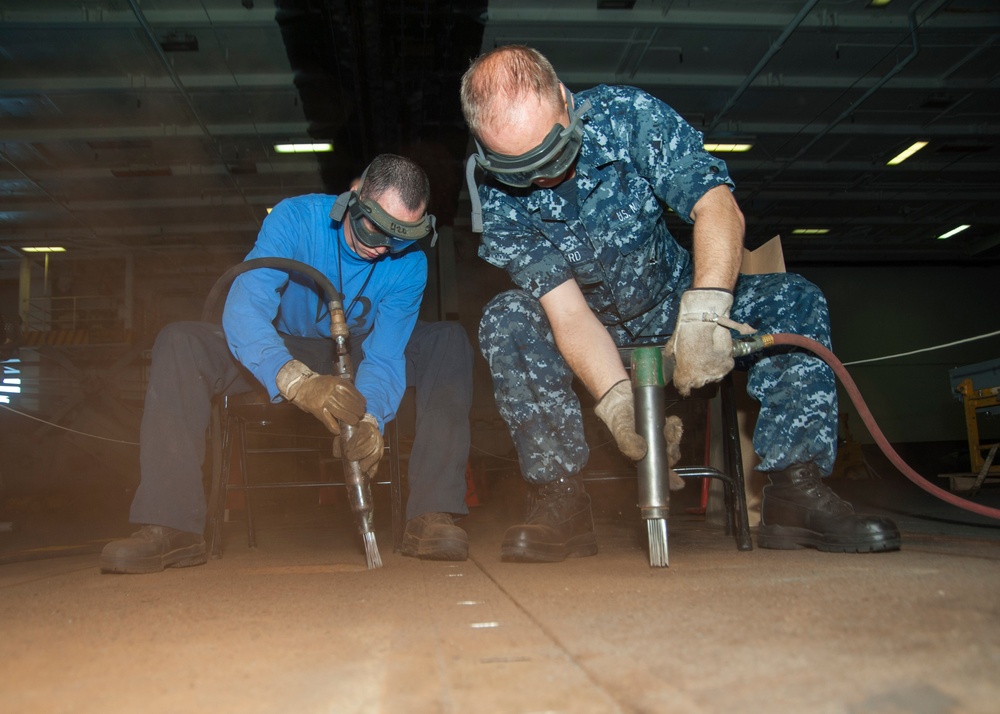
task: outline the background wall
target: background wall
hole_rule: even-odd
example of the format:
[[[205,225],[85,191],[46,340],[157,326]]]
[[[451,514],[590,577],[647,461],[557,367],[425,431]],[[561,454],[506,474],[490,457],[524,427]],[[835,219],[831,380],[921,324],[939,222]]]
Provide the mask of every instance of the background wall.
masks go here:
[[[843,363],[901,353],[964,339],[1000,329],[998,290],[1000,271],[996,266],[964,267],[941,265],[913,266],[805,266],[790,264],[787,270],[801,274],[823,289],[830,304],[834,352]],[[952,393],[948,369],[1000,358],[1000,336],[933,351],[895,359],[848,367],[873,415],[890,442],[966,440],[966,430],[962,402]],[[873,441],[841,388],[841,413],[848,412],[854,438],[866,444]],[[996,424],[996,418],[981,418],[981,428]]]

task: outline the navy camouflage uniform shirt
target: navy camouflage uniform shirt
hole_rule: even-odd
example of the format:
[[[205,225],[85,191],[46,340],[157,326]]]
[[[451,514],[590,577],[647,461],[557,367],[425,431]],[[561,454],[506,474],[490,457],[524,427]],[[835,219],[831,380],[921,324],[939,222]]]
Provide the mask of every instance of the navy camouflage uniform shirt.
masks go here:
[[[631,87],[601,85],[574,95],[577,106],[589,99],[593,106],[584,114],[584,133],[575,178],[550,190],[514,189],[487,181],[479,188],[483,204],[484,232],[478,255],[490,263],[507,270],[516,285],[538,298],[573,277],[577,280],[591,309],[606,326],[619,325],[632,336],[642,332],[647,311],[667,298],[689,266],[691,256],[674,240],[663,219],[667,206],[689,224],[692,207],[708,190],[720,185],[733,186],[724,162],[704,151],[702,136],[669,107],[644,91]]]
[[[583,139],[574,177],[550,189],[508,187],[487,176],[479,187],[484,225],[479,257],[507,271],[520,290],[499,294],[486,306],[480,328],[480,347],[491,368],[497,405],[511,432],[526,480],[540,484],[583,469],[588,456],[579,403],[570,387],[573,375],[558,352],[538,300],[556,287],[574,278],[587,302],[617,344],[660,343],[673,331],[681,292],[691,285],[693,268],[690,254],[671,236],[663,216],[668,208],[688,223],[693,206],[707,192],[720,184],[733,188],[725,163],[703,150],[702,135],[665,104],[637,88],[600,86],[574,95],[578,107],[588,99],[593,106],[584,114]],[[762,354],[743,360],[748,370],[748,393],[762,403],[754,434],[754,450],[761,457],[760,471],[780,470],[791,464],[815,462],[824,475],[832,470],[837,438],[837,398],[833,372],[820,360],[808,354]],[[790,272],[738,276],[731,317],[768,333],[792,332],[810,337],[830,347],[829,319],[825,298],[815,285]]]

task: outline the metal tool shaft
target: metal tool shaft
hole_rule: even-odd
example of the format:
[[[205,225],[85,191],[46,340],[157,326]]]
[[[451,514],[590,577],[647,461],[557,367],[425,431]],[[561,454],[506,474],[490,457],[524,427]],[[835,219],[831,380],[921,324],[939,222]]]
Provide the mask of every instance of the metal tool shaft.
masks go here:
[[[348,495],[364,545],[368,569],[381,568],[382,564],[373,529],[373,504],[369,479],[362,470],[359,463],[348,459],[343,453],[341,457]],[[331,318],[331,334],[334,344],[333,374],[344,379],[353,380],[353,372],[350,355],[349,336],[342,304],[338,301],[329,303]],[[354,433],[355,427],[340,420],[341,440],[344,450]]]
[[[663,431],[665,420],[664,378],[662,366],[662,348],[654,346],[633,349],[631,357],[631,377],[634,399],[636,430],[647,441],[647,453],[638,463],[638,503],[641,517],[647,521],[650,565],[654,567],[666,567],[669,562],[667,543],[667,520],[670,502],[667,447]]]
[[[344,477],[349,499],[365,549],[368,569],[383,567],[375,539],[373,528],[374,518],[374,510],[369,479],[363,473],[359,463],[342,456]],[[355,428],[341,421],[341,438],[344,444],[352,438]]]

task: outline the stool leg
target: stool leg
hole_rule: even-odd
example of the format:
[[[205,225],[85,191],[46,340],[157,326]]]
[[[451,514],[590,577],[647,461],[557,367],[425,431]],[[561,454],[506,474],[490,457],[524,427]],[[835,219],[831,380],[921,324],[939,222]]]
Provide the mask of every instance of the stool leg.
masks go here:
[[[239,446],[240,466],[243,479],[243,484],[245,503],[247,524],[248,542],[248,547],[255,549],[257,545],[255,535],[252,512],[251,493],[249,482],[249,476],[247,466],[247,458],[246,423],[243,419],[239,419],[239,438],[240,442]]]
[[[388,436],[389,448],[390,492],[393,542],[393,551],[397,552],[401,549],[404,529],[404,519],[398,438],[398,430],[394,420],[387,425],[386,430]]]
[[[219,481],[213,488],[214,500],[210,499],[212,524],[212,530],[210,552],[212,558],[217,559],[222,557],[223,535],[222,530],[224,526],[226,505],[229,488],[229,477],[231,465],[232,433],[232,419],[223,408],[220,421],[222,434],[220,438],[222,443],[221,464],[219,473],[212,476]]]
[[[723,380],[720,391],[723,431],[726,470],[732,477],[732,500],[727,498],[727,510],[730,514],[729,519],[733,523],[738,551],[752,551],[752,544],[749,527],[740,438],[732,377],[729,376]]]
[[[645,457],[637,463],[638,475],[638,498],[641,518],[646,521],[649,550],[650,567],[665,567],[669,566],[667,523],[670,496],[669,491],[667,450],[663,432],[665,421],[665,384],[662,367],[662,352],[660,347],[641,347],[633,350],[631,357],[631,375],[634,398],[636,428],[638,433],[646,439],[648,447]]]

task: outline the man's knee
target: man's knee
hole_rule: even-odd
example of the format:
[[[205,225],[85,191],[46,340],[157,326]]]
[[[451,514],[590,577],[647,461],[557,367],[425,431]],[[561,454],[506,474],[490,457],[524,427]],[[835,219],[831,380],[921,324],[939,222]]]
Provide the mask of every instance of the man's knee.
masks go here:
[[[802,276],[794,273],[782,273],[783,282],[779,290],[779,292],[789,295],[810,299],[817,299],[825,301],[825,297],[819,287]]]
[[[151,358],[151,379],[156,375],[174,379],[197,375],[204,381],[217,389],[236,376],[236,362],[230,353],[220,326],[201,322],[181,321],[168,324],[161,329],[154,342]]]
[[[473,361],[473,351],[468,335],[460,323],[453,321],[441,321],[430,323],[422,323],[419,328],[415,330],[411,340],[416,340],[420,343],[419,352],[427,354],[434,362],[443,362],[455,365],[468,365],[470,369]]]
[[[482,348],[494,341],[509,342],[512,337],[538,331],[537,325],[544,317],[539,301],[523,290],[510,290],[495,296],[484,308],[479,330],[479,340]]]
[[[748,322],[759,329],[777,328],[799,332],[806,330],[810,333],[824,334],[828,331],[829,315],[826,299],[820,288],[802,276],[792,273],[776,273],[741,277],[737,290],[737,304],[733,317]]]
[[[153,351],[154,356],[159,353],[172,352],[195,343],[202,343],[205,339],[213,334],[213,327],[207,323],[188,321],[180,321],[167,324],[160,330],[154,342]]]
[[[828,332],[829,312],[826,298],[820,288],[802,276],[795,274],[786,274],[789,278],[778,298],[783,304],[794,305],[798,323],[806,333],[812,334],[816,332],[824,335]]]

